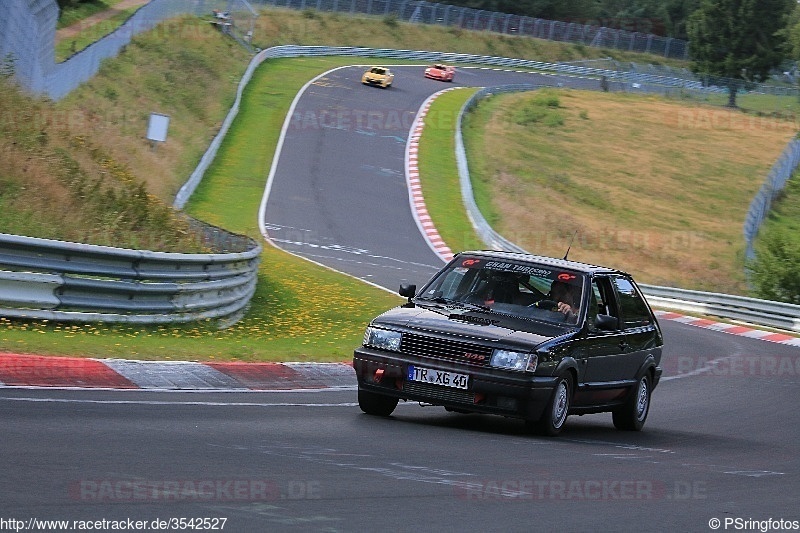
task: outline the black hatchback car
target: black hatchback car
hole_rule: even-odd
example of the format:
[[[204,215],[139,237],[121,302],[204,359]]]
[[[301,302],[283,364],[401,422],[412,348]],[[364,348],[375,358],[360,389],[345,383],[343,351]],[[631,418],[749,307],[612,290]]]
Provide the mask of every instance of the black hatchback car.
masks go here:
[[[408,298],[408,303],[377,316],[367,327],[362,346],[354,351],[354,367],[357,375],[359,407],[367,414],[389,416],[401,399],[445,407],[448,411],[489,413],[522,419],[543,435],[558,435],[569,414],[612,412],[615,428],[640,431],[648,415],[652,392],[660,380],[663,338],[656,318],[631,276],[618,270],[571,261],[509,252],[475,251],[458,254],[418,292],[415,285],[402,285],[399,293]]]

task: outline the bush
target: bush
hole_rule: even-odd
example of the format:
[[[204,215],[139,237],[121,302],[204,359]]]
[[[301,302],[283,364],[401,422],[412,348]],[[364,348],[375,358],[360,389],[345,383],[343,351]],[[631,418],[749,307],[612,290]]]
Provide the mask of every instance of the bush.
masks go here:
[[[518,110],[514,114],[514,122],[519,125],[526,126],[537,124],[543,124],[549,127],[557,127],[564,125],[564,118],[562,114],[557,111],[560,106],[560,101],[558,95],[550,91],[544,90],[540,90],[534,92]]]
[[[795,304],[800,304],[800,238],[789,232],[775,228],[771,231],[767,231],[760,239],[756,259],[749,263],[751,278],[756,296],[764,299]]]
[[[399,24],[398,18],[396,14],[392,14],[385,16],[383,19],[383,23],[387,26],[391,28],[397,28]]]

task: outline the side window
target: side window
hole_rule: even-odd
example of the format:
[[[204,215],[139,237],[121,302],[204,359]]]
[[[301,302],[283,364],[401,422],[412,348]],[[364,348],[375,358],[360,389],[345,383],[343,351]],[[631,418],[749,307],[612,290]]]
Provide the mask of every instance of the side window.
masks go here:
[[[647,325],[651,323],[651,316],[647,304],[629,279],[621,277],[615,277],[614,281],[619,299],[622,323],[623,328],[633,328]]]
[[[619,317],[616,307],[611,282],[606,276],[593,279],[591,287],[592,292],[590,296],[590,306],[587,316],[590,328],[594,328],[597,314],[608,315],[614,317]]]

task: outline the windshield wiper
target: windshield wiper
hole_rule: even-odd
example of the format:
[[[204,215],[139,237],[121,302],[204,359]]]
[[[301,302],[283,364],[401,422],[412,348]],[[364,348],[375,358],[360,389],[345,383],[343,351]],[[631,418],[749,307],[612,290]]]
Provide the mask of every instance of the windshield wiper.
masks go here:
[[[459,303],[454,300],[442,297],[436,297],[432,298],[428,297],[417,297],[413,299],[415,302],[420,301],[427,302],[431,302],[441,304],[449,305]]]
[[[478,304],[442,297],[428,298],[430,297],[425,297],[421,298],[415,298],[415,302],[420,301],[427,302],[431,302],[463,309],[476,310],[476,311],[491,312],[492,310],[490,307]]]

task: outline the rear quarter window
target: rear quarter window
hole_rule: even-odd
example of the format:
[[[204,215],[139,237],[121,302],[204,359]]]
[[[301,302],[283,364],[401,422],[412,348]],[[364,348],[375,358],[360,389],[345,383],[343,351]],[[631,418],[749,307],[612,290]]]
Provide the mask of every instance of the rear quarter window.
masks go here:
[[[614,280],[619,300],[621,319],[623,328],[633,328],[648,325],[652,323],[652,319],[648,305],[630,280],[622,277],[616,277]]]

